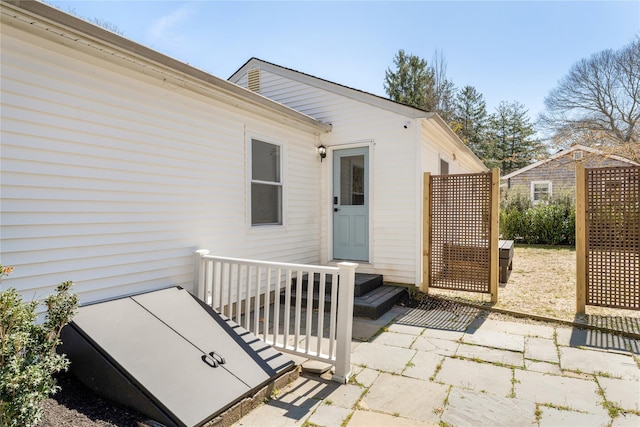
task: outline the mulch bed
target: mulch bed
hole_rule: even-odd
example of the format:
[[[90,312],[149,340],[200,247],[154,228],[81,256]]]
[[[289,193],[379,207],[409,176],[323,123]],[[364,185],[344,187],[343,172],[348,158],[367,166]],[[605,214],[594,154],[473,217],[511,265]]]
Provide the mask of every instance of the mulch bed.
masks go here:
[[[43,401],[43,417],[38,426],[51,427],[69,426],[74,427],[136,427],[148,420],[144,416],[132,410],[97,395],[91,390],[78,381],[71,373],[59,373],[57,377],[57,382],[61,389],[54,395]]]

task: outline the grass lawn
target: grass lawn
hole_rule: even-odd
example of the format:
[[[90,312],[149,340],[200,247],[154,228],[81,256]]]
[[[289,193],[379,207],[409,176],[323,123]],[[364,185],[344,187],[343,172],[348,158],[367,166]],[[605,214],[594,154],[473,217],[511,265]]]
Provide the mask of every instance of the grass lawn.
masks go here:
[[[493,307],[507,310],[565,320],[610,327],[614,329],[623,330],[640,334],[640,310],[627,310],[590,306],[586,306],[586,316],[576,316],[575,312],[576,302],[575,298],[576,288],[576,257],[574,248],[530,245],[516,245],[514,253],[512,273],[507,284],[500,284],[498,292],[498,303]],[[490,306],[490,295],[433,289],[429,293],[436,295],[441,295]]]

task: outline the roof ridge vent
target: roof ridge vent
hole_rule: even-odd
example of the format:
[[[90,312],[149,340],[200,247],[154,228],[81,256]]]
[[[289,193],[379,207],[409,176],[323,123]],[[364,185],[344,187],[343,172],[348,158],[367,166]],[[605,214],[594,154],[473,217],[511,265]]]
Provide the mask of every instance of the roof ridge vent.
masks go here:
[[[248,71],[248,89],[251,91],[259,93],[260,91],[260,69],[258,68],[253,68]]]

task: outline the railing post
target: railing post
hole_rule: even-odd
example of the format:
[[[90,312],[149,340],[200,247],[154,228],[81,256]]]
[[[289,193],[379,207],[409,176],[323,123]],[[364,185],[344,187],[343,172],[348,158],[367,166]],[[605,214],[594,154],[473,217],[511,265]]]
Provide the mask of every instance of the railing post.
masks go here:
[[[205,280],[204,271],[205,273],[204,265],[204,261],[202,257],[209,254],[209,250],[202,249],[194,251],[194,266],[193,277],[192,294],[202,301],[204,301]]]
[[[355,279],[355,271],[358,266],[357,263],[344,262],[336,264],[339,268],[338,310],[337,317],[336,357],[335,372],[332,378],[333,381],[344,383],[348,382],[351,372],[351,365],[350,361],[353,317],[353,310]]]

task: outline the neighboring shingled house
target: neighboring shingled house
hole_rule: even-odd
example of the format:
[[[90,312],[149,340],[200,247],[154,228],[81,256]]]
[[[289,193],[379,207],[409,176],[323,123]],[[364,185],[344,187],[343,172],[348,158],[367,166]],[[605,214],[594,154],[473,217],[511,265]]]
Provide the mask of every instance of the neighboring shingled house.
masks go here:
[[[575,185],[575,166],[578,161],[584,163],[586,168],[610,167],[621,166],[638,165],[637,163],[623,157],[608,154],[601,150],[581,145],[573,145],[572,147],[560,151],[546,159],[537,162],[515,171],[502,177],[503,182],[502,187],[511,190],[516,190],[530,194],[531,201],[535,203],[546,200],[563,193],[574,193]]]

